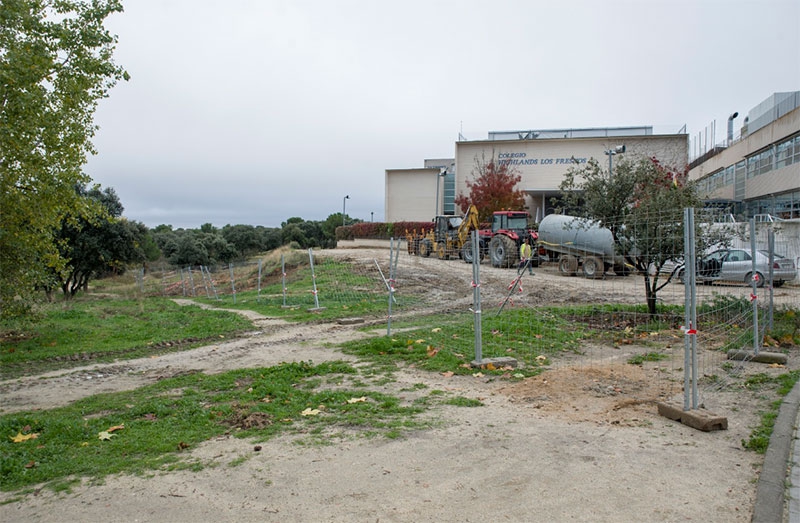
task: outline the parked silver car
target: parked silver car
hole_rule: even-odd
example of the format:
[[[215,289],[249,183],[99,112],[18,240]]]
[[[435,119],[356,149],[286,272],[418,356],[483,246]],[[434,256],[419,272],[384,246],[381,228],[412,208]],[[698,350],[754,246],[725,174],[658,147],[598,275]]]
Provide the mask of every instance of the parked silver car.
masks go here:
[[[709,284],[716,281],[727,282],[740,282],[752,285],[753,270],[751,250],[743,248],[726,248],[714,251],[698,260],[696,278],[698,282]],[[775,254],[773,254],[773,287],[781,287],[786,281],[792,281],[797,276],[797,269],[791,259]],[[757,286],[762,287],[766,282],[769,272],[769,253],[765,251],[756,251],[756,264]],[[685,283],[684,267],[680,265],[677,276],[680,282]]]

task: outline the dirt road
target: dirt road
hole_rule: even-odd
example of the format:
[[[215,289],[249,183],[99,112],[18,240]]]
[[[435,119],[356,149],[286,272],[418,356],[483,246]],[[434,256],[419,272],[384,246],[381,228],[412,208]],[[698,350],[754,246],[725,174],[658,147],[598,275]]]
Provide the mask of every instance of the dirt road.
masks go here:
[[[557,369],[519,383],[469,376],[446,377],[403,368],[397,382],[384,385],[386,391],[402,397],[413,383],[481,400],[485,406],[474,408],[439,406],[429,414],[442,424],[397,440],[359,439],[332,442],[330,446],[300,446],[288,435],[263,444],[259,453],[249,441],[222,437],[193,450],[193,456],[210,464],[201,471],[157,473],[149,477],[114,476],[97,485],[86,484],[64,495],[44,490],[25,495],[1,493],[0,518],[4,521],[281,521],[359,521],[382,522],[465,521],[698,521],[749,522],[762,457],[742,448],[741,441],[749,436],[763,402],[738,390],[709,391],[704,397],[707,409],[728,417],[729,430],[703,433],[658,416],[652,400],[660,397],[649,367],[595,364]],[[217,372],[235,368],[272,365],[283,361],[348,359],[329,344],[366,335],[345,325],[291,325],[250,313],[255,328],[247,337],[159,357],[54,372],[0,383],[3,412],[61,405],[90,394],[134,388],[190,369]],[[467,304],[472,292],[461,283],[470,270],[467,264],[407,257],[402,253],[399,285],[414,286],[414,274],[434,276],[443,301]],[[527,300],[568,300],[586,292],[575,278],[530,290]],[[486,282],[508,280],[509,272],[488,268],[481,273]],[[343,253],[352,257],[387,257],[386,251]],[[638,287],[631,282],[630,297],[638,300]]]

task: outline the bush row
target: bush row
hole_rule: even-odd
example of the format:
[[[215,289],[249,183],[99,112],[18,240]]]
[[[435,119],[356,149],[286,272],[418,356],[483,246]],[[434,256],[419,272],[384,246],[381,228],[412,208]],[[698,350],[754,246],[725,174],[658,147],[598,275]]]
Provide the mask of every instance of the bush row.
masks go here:
[[[369,239],[379,239],[402,238],[406,237],[406,231],[411,232],[415,230],[419,234],[423,229],[428,230],[433,226],[433,222],[399,221],[401,222],[386,223],[364,222],[358,223],[348,226],[341,226],[336,228],[336,240]]]

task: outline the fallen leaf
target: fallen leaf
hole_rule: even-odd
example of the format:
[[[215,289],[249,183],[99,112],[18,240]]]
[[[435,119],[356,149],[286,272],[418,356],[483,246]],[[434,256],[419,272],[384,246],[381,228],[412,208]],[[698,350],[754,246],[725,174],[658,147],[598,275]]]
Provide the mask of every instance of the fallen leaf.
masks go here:
[[[31,469],[29,468],[34,468],[36,465],[35,461],[29,461],[25,466],[25,468]]]
[[[90,445],[89,444],[88,442],[82,442],[80,446],[82,447],[86,447]]]
[[[440,328],[435,328],[430,332],[436,333],[441,332],[442,329]]]
[[[416,345],[417,344],[421,344],[425,342],[427,340],[423,339],[419,339],[415,340]]]
[[[516,378],[521,379],[525,377],[524,374],[520,373],[516,373],[512,375],[514,376],[512,377]]]
[[[496,368],[494,364],[490,362],[491,363],[486,364],[486,369],[491,370],[496,370]]]
[[[111,438],[116,435],[111,433],[107,431],[102,431],[98,433],[98,439],[101,440],[111,440]]]
[[[38,433],[23,434],[20,432],[15,436],[10,436],[10,438],[14,443],[18,443],[38,438]]]
[[[548,358],[547,357],[543,355],[540,355],[536,357],[537,362],[538,361],[544,361]]]
[[[480,372],[477,372],[472,374],[473,377],[480,378],[484,376],[484,374]]]
[[[441,375],[447,378],[449,378],[453,376],[455,372],[451,371],[445,371],[447,372],[442,372]]]
[[[432,357],[436,355],[439,351],[439,349],[434,347],[430,345],[428,345],[427,348],[427,353],[428,357]]]
[[[302,417],[303,416],[314,416],[319,414],[321,410],[315,409],[307,408],[301,412]]]
[[[110,427],[110,428],[106,431],[110,433],[118,430],[122,430],[125,428],[123,423],[119,425]]]
[[[351,398],[347,400],[347,403],[350,404],[361,402],[366,402],[367,400],[368,399],[364,396],[356,398]]]

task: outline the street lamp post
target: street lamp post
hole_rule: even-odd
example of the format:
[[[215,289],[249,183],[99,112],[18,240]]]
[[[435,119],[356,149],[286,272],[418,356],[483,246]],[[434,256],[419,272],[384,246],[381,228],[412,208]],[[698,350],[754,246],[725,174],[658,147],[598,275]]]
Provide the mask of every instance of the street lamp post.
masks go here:
[[[371,222],[374,222],[374,211],[371,211]]]
[[[345,226],[346,206],[346,200],[350,198],[349,195],[346,195],[343,199],[343,204],[342,221],[342,225]]]
[[[434,216],[439,216],[439,196],[440,178],[441,178],[447,175],[447,168],[441,168],[439,173],[437,174],[436,181],[436,186],[435,207],[435,211]]]
[[[626,149],[626,145],[619,145],[611,149],[604,151],[607,156],[608,154],[609,160],[609,178],[613,177],[612,176],[612,159],[615,154],[620,154],[625,153]]]

